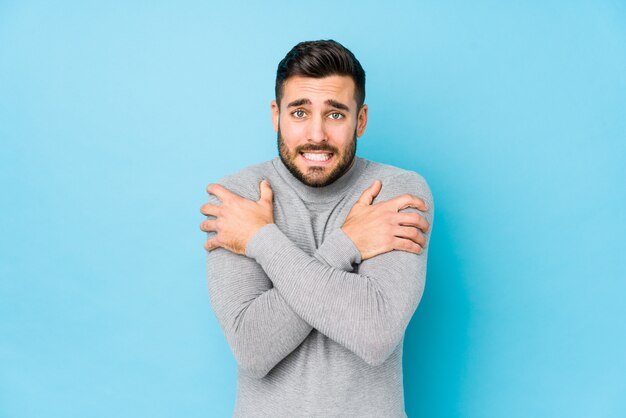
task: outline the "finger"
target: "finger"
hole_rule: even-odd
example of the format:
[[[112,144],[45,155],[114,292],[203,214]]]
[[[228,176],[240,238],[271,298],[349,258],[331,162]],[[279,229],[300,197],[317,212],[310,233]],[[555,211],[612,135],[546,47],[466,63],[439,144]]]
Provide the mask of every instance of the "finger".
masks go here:
[[[271,204],[273,200],[273,192],[271,188],[271,186],[268,180],[264,179],[260,184],[260,199],[258,200]]]
[[[200,223],[200,228],[202,231],[209,232],[213,232],[217,231],[216,222],[215,220],[204,220],[204,221]]]
[[[215,238],[207,240],[204,244],[204,247],[207,252],[211,251],[219,247],[221,247],[220,246]]]
[[[379,193],[383,184],[379,180],[375,180],[373,184],[362,193],[357,202],[364,204],[371,205],[374,199]]]
[[[408,239],[398,238],[396,236],[394,243],[394,249],[408,252],[417,254],[421,254],[423,250],[421,246]]]
[[[203,214],[209,216],[218,216],[218,210],[219,206],[208,203],[201,206],[200,211]]]
[[[214,195],[219,198],[222,202],[229,198],[238,196],[223,186],[219,184],[209,184],[206,189],[207,193]]]
[[[430,226],[429,222],[421,215],[419,213],[411,212],[398,212],[396,218],[399,225],[412,226],[417,228],[423,231],[423,232],[427,232]]]
[[[406,239],[410,240],[419,245],[424,249],[426,245],[426,239],[423,233],[418,229],[414,227],[408,226],[399,226],[394,229],[394,235],[397,237]]]
[[[418,209],[419,210],[424,211],[428,210],[428,207],[424,201],[420,198],[416,196],[409,194],[403,194],[405,195],[398,196],[394,198],[389,200],[389,202],[393,202],[398,206],[398,211],[409,207]]]

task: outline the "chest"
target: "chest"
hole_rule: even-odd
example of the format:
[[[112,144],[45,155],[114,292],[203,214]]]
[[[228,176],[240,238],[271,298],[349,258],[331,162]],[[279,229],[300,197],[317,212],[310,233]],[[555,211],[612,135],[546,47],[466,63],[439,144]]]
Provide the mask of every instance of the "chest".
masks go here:
[[[274,221],[282,232],[300,248],[311,256],[329,233],[342,226],[356,199],[347,194],[332,201],[318,202],[309,202],[302,200],[296,193],[283,192],[274,195]]]

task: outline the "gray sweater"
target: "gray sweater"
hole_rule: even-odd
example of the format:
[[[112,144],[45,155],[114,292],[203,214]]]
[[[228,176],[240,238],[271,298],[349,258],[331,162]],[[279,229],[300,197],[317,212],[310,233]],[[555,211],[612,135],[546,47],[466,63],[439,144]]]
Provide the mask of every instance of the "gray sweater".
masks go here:
[[[425,180],[417,173],[357,157],[351,169],[334,183],[322,188],[309,187],[294,177],[278,157],[223,178],[218,182],[244,198],[259,200],[259,181],[267,178],[273,190],[275,223],[263,227],[247,242],[246,257],[218,248],[207,254],[208,287],[211,304],[238,365],[238,383],[234,417],[356,417],[405,418],[402,367],[402,349],[405,330],[421,298],[426,276],[427,248],[419,255],[401,251],[393,251],[362,261],[358,249],[341,228],[351,208],[363,191],[377,179],[382,180],[382,188],[374,203],[407,193],[422,197],[430,208],[424,215],[431,225],[426,238],[431,236],[434,206],[431,193]],[[210,194],[210,203],[219,204],[219,200]]]

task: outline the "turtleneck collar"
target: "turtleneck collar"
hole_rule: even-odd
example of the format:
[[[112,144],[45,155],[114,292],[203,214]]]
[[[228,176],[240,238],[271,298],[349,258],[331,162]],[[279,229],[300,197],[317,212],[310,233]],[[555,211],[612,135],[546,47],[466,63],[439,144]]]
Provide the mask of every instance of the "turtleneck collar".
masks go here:
[[[362,158],[355,156],[354,162],[348,171],[341,176],[341,177],[331,184],[323,187],[312,187],[303,183],[293,175],[283,163],[279,156],[271,161],[274,167],[282,179],[290,185],[304,201],[310,202],[321,203],[332,201],[343,194],[354,182],[360,175],[366,162]]]

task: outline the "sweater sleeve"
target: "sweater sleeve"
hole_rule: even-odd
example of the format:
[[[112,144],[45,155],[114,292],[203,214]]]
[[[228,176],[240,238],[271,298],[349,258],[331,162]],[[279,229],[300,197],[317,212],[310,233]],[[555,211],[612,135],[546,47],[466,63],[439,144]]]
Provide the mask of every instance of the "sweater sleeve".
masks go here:
[[[212,307],[238,365],[243,370],[257,378],[263,377],[278,363],[302,343],[313,328],[297,314],[291,308],[273,285],[259,264],[248,257],[236,254],[221,248],[217,248],[207,253],[207,275],[209,295]],[[349,238],[340,232],[328,236],[314,255],[322,264],[347,271],[353,271],[352,264],[361,259],[359,253]],[[234,192],[246,197],[250,193],[232,181],[224,179],[219,182]],[[215,196],[209,194],[209,202],[213,204],[221,204]],[[208,232],[208,238],[214,236],[215,232]]]
[[[356,272],[346,271],[324,263],[317,257],[311,257],[295,245],[273,223],[263,227],[252,237],[247,246],[246,255],[255,259],[265,271],[288,305],[304,320],[322,333],[353,352],[373,367],[382,364],[400,342],[407,326],[421,298],[425,282],[428,247],[420,254],[394,250],[363,261]],[[429,187],[422,177],[411,171],[383,180],[382,190],[373,203],[408,193],[424,198],[430,209],[424,214],[431,226],[425,235],[428,243],[431,233],[434,209],[432,196]],[[401,211],[418,211],[411,207]]]

